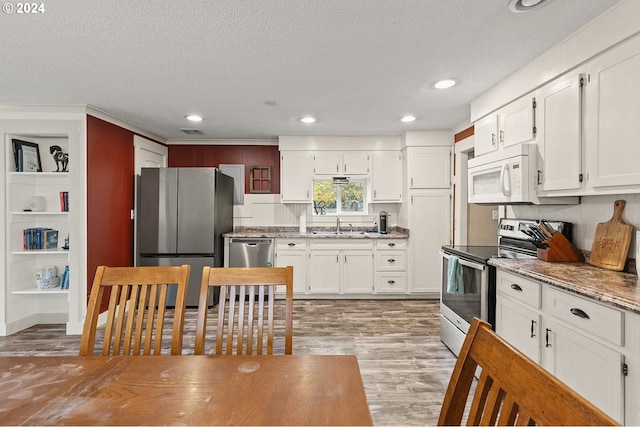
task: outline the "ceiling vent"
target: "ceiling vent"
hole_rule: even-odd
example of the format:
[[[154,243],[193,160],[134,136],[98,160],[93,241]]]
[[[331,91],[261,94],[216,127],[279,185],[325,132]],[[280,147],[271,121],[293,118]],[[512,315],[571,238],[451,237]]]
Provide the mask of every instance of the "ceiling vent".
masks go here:
[[[203,134],[200,130],[191,128],[180,128],[179,130],[184,133],[188,135],[203,135]]]

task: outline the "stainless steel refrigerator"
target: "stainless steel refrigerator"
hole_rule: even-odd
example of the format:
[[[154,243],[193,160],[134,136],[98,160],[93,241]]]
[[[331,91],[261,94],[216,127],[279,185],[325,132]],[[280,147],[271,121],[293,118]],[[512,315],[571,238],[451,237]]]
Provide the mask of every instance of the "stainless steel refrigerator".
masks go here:
[[[214,168],[142,168],[139,180],[136,218],[137,226],[137,263],[141,266],[169,266],[187,264],[191,265],[191,269],[186,301],[187,306],[198,306],[203,266],[223,267],[223,233],[233,231],[233,179]],[[169,295],[170,302],[175,302],[175,287]],[[212,295],[208,304],[215,303]]]

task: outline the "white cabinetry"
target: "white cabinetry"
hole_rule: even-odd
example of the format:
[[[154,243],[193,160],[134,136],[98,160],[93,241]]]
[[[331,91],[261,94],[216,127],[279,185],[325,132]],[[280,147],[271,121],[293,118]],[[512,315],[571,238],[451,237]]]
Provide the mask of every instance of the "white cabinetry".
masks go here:
[[[308,289],[307,284],[306,266],[307,264],[307,248],[306,239],[276,239],[276,266],[279,267],[293,266],[294,272],[293,282],[294,284],[293,289],[294,295],[302,295],[306,294]]]
[[[379,294],[392,293],[397,294],[406,292],[406,270],[407,266],[406,251],[406,240],[395,239],[391,240],[384,239],[376,241],[375,264],[376,268],[375,287],[375,292]]]
[[[369,175],[371,167],[371,156],[369,152],[363,151],[347,151],[343,152],[335,151],[318,151],[313,154],[314,160],[314,165],[313,170],[315,175],[330,175],[334,176],[339,175]]]
[[[624,313],[618,310],[522,277],[517,275],[498,270],[497,281],[496,331],[509,342],[619,422],[624,422],[624,346],[623,335]]]
[[[557,194],[565,191],[574,192],[580,189],[582,185],[582,95],[583,77],[578,72],[549,83],[538,91],[538,105],[537,128],[540,158],[538,164],[538,194],[542,196]]]
[[[637,163],[640,158],[640,144],[638,144],[638,117],[640,117],[640,86],[636,78],[640,73],[640,37],[636,37],[606,52],[586,65],[588,80],[585,90],[585,143],[588,186],[598,191],[615,190],[619,192],[637,192],[640,185],[640,168]]]
[[[307,152],[299,151],[281,151],[281,163],[280,167],[281,175],[281,201],[285,203],[306,203],[311,202],[312,198],[313,156]]]
[[[451,188],[451,146],[436,146],[432,147],[407,147],[407,158],[409,187],[415,189]]]
[[[372,202],[402,202],[402,153],[398,151],[377,151],[372,153]]]
[[[373,243],[369,240],[347,242],[343,239],[328,239],[321,241],[309,243],[309,293],[314,294],[371,294],[373,290]]]
[[[450,243],[451,201],[450,189],[442,190],[416,190],[412,191],[409,202],[409,222],[410,236],[409,240],[410,246],[410,264],[409,293],[429,293],[429,296],[438,297],[440,290],[440,262],[439,251],[442,246]]]
[[[83,310],[86,303],[86,286],[80,278],[85,276],[81,253],[84,247],[83,238],[79,231],[83,216],[82,209],[84,198],[75,191],[83,176],[77,158],[80,147],[81,120],[1,120],[0,125],[4,146],[0,156],[3,165],[2,184],[5,196],[0,203],[4,208],[0,217],[4,219],[2,236],[3,274],[0,278],[0,335],[9,335],[36,324],[67,323],[67,333],[74,334],[81,332]],[[16,167],[12,139],[38,145],[42,172],[17,172]],[[35,274],[40,272],[43,267],[55,267],[59,278],[64,272],[65,266],[69,266],[68,289],[61,289],[59,285],[53,288],[38,289]],[[56,165],[50,154],[50,147],[54,145],[60,146],[69,157],[68,172],[56,172]],[[38,235],[42,238],[45,229],[57,230],[57,244],[50,240],[51,249],[35,249],[33,237]],[[71,203],[69,210],[63,210],[61,202],[61,192],[70,193]],[[68,236],[71,243],[69,249],[63,249]],[[29,233],[28,229],[39,230]]]
[[[479,156],[485,154],[510,146],[522,143],[534,141],[536,136],[535,119],[535,110],[536,104],[535,97],[531,95],[525,95],[494,113],[491,114],[477,121],[474,125],[474,132],[475,156]]]

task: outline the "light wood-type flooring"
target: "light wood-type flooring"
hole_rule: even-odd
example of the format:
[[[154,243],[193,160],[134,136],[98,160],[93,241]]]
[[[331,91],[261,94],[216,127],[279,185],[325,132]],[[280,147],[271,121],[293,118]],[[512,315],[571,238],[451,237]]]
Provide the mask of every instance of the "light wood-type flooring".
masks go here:
[[[293,354],[353,354],[357,356],[374,425],[436,425],[444,393],[456,358],[441,342],[439,336],[439,302],[435,300],[299,300],[294,302],[294,331]],[[37,356],[60,355],[77,355],[80,337],[65,335],[64,325],[39,325],[7,337],[0,337],[0,355],[22,355]],[[196,309],[188,309],[185,325],[184,354],[193,353]]]

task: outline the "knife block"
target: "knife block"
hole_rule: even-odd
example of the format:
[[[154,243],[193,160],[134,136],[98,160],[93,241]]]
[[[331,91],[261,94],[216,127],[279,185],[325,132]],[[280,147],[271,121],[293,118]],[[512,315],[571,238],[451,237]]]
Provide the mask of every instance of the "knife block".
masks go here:
[[[562,233],[558,232],[548,239],[547,244],[547,249],[537,249],[537,258],[540,260],[552,262],[584,262],[585,259],[583,254],[569,241],[566,238]]]

